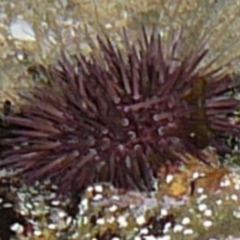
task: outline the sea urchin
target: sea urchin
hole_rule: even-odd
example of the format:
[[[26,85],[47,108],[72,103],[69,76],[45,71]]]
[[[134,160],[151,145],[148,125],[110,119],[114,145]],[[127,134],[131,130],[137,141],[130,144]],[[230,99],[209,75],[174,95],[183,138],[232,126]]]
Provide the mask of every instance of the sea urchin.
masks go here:
[[[219,136],[239,135],[240,130],[239,125],[234,116],[234,112],[240,102],[231,95],[232,90],[237,88],[240,84],[227,74],[222,73],[221,68],[212,70],[200,66],[209,51],[201,45],[190,52],[182,60],[179,53],[184,39],[182,34],[166,48],[159,34],[154,30],[150,37],[143,29],[143,36],[137,45],[132,45],[124,33],[125,51],[115,47],[108,37],[104,39],[98,38],[100,54],[93,54],[88,57],[79,55],[70,60],[65,54],[57,66],[45,68],[49,84],[37,86],[27,94],[22,94],[24,102],[20,107],[20,114],[4,116],[3,121],[11,127],[1,129],[2,134],[1,144],[5,150],[2,154],[1,166],[14,168],[23,176],[30,180],[39,179],[49,177],[58,183],[62,191],[79,190],[96,182],[105,181],[110,182],[119,187],[130,188],[151,189],[153,177],[157,174],[158,169],[165,164],[178,164],[181,160],[181,156],[187,153],[195,154],[201,158],[202,149],[211,145],[222,150],[222,145]]]

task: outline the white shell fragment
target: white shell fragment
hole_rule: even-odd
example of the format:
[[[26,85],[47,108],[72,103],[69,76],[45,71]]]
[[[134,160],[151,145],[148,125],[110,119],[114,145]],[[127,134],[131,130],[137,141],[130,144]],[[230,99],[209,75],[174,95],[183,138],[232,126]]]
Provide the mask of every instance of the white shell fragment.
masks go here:
[[[9,30],[12,37],[15,39],[22,41],[32,41],[30,42],[36,41],[36,37],[34,32],[32,28],[29,23],[25,20],[19,17],[17,19],[13,20],[10,24]]]

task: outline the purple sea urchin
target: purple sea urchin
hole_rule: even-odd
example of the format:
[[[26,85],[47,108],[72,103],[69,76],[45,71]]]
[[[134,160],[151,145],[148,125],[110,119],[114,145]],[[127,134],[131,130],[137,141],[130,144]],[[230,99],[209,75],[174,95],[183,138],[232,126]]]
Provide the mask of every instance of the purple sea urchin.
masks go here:
[[[1,128],[4,138],[0,140],[4,148],[9,148],[3,152],[1,166],[17,168],[22,175],[31,180],[49,177],[55,180],[63,191],[78,190],[96,182],[103,181],[111,182],[118,187],[148,189],[152,188],[152,178],[161,166],[168,163],[175,164],[181,161],[180,154],[189,153],[201,156],[201,148],[211,145],[222,148],[216,136],[221,135],[238,135],[240,131],[238,122],[233,121],[234,111],[240,103],[229,93],[240,85],[228,75],[222,73],[221,68],[212,70],[199,67],[209,51],[200,45],[182,59],[179,55],[184,38],[181,36],[170,44],[166,50],[160,36],[153,31],[149,40],[146,31],[143,31],[143,38],[137,46],[131,45],[125,35],[126,53],[114,47],[109,38],[98,40],[102,56],[93,54],[88,58],[79,54],[72,62],[65,56],[57,66],[46,69],[49,84],[35,87],[29,94],[22,94],[25,101],[20,107],[20,115],[6,116],[2,119],[12,127],[8,129]]]

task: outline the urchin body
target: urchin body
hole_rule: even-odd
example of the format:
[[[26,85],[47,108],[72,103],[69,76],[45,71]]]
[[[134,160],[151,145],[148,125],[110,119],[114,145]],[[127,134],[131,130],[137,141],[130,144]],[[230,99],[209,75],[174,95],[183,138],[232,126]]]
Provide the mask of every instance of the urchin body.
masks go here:
[[[183,59],[176,59],[177,50],[181,45],[181,38],[174,42],[168,50],[170,57],[165,54],[160,35],[153,33],[149,41],[144,30],[143,39],[138,46],[131,46],[127,38],[125,54],[113,45],[107,37],[106,41],[99,40],[99,44],[102,55],[97,57],[93,54],[89,59],[79,54],[72,62],[64,57],[57,67],[46,69],[49,84],[37,87],[22,97],[25,101],[20,110],[20,115],[5,116],[4,121],[13,126],[8,130],[1,129],[5,137],[1,140],[3,146],[8,148],[2,155],[2,165],[18,169],[26,178],[31,180],[49,177],[58,182],[63,191],[78,190],[96,182],[105,181],[113,183],[116,187],[151,189],[153,178],[161,166],[168,164],[176,165],[181,161],[181,156],[187,153],[195,154],[202,158],[201,151],[204,147],[211,145],[218,146],[215,136],[219,134],[239,135],[239,124],[227,121],[234,116],[233,112],[238,106],[239,102],[228,94],[233,89],[239,85],[227,75],[218,74],[218,69],[208,74],[199,67],[208,51],[204,49],[196,49]]]

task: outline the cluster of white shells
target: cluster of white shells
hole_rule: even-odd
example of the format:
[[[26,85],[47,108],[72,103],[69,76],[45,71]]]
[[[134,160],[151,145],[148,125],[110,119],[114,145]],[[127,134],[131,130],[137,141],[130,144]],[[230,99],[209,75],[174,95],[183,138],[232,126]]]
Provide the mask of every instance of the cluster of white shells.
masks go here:
[[[168,196],[164,196],[160,199],[156,197],[156,193],[142,193],[117,189],[110,185],[105,183],[88,187],[82,197],[78,207],[78,211],[74,217],[69,214],[67,208],[70,203],[70,199],[66,197],[65,200],[59,199],[56,193],[57,187],[49,181],[41,183],[37,182],[33,185],[29,186],[22,184],[20,188],[12,186],[10,190],[16,194],[16,203],[7,203],[0,199],[0,207],[5,208],[10,208],[14,207],[17,213],[24,216],[30,227],[26,233],[26,227],[17,222],[9,226],[21,240],[33,239],[32,236],[46,238],[47,234],[55,236],[58,239],[105,240],[104,235],[109,229],[117,231],[111,238],[107,234],[107,239],[117,240],[124,239],[128,235],[131,237],[125,239],[140,240],[162,240],[183,239],[194,239],[198,237],[198,233],[196,230],[196,219],[200,219],[197,227],[207,231],[216,225],[215,219],[220,213],[221,209],[226,203],[232,205],[232,218],[240,220],[240,175],[233,172],[221,180],[219,189],[212,197],[202,188],[196,189],[196,196],[193,205],[188,205],[192,201],[190,196],[183,196],[179,199],[175,199]],[[183,216],[175,216],[174,208],[183,208],[186,206]],[[156,220],[155,224],[149,221],[151,216],[155,216]],[[102,233],[102,235],[93,234],[96,230]],[[218,240],[221,238],[215,237],[208,240]],[[170,176],[168,176],[165,181],[171,181]],[[156,225],[161,231],[156,233]],[[227,189],[226,194],[222,194],[222,192]],[[94,215],[94,225],[92,221]],[[228,239],[238,239],[229,237]]]

